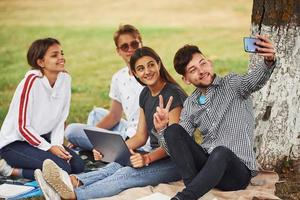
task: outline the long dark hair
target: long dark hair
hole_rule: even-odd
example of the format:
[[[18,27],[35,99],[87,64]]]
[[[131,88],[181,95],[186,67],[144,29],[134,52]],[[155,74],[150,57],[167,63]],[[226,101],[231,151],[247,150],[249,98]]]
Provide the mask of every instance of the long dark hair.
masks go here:
[[[131,56],[130,63],[130,68],[132,72],[136,72],[135,71],[135,65],[138,59],[139,59],[145,56],[148,56],[152,58],[158,63],[160,63],[160,71],[159,71],[161,79],[164,81],[168,83],[172,83],[176,85],[185,93],[181,86],[178,84],[168,72],[164,66],[162,61],[158,54],[152,49],[149,47],[144,46],[144,47],[137,49],[133,55]],[[145,84],[136,77],[133,73],[133,74],[135,78],[140,84],[145,86]]]

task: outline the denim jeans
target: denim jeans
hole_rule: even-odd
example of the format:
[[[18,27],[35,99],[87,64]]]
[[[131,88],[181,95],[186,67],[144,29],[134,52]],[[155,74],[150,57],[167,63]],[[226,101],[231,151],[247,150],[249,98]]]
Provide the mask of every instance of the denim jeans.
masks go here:
[[[160,183],[165,183],[180,180],[180,176],[176,169],[175,165],[170,158],[166,158],[152,163],[148,166],[141,168],[124,167],[117,163],[113,162],[102,168],[96,171],[80,174],[75,176],[84,184],[78,188],[75,188],[75,192],[78,200],[85,199],[98,198],[112,196],[117,194],[121,192],[126,189],[136,187],[141,187],[149,185],[156,185]]]
[[[87,122],[87,124],[75,123],[68,125],[65,131],[65,136],[68,140],[71,143],[78,147],[82,150],[92,150],[93,147],[89,140],[84,131],[84,129],[89,128],[95,127],[98,122],[105,116],[108,114],[108,110],[101,108],[94,108],[89,114]],[[126,120],[122,119],[121,119],[119,123],[112,128],[111,131],[116,134],[121,135],[124,140],[127,138],[126,131],[127,124]],[[141,150],[149,152],[151,149],[150,145],[148,144],[141,148]]]

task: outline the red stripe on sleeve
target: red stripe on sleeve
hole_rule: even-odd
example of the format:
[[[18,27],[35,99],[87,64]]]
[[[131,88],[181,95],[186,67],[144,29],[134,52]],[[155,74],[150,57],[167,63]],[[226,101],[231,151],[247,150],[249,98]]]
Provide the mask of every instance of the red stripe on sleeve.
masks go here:
[[[34,146],[37,146],[42,142],[36,138],[25,126],[26,126],[26,117],[28,101],[29,93],[34,81],[37,77],[36,75],[32,74],[30,75],[29,75],[25,81],[25,82],[21,95],[20,103],[19,108],[19,116],[18,120],[19,130],[20,132],[27,142]]]

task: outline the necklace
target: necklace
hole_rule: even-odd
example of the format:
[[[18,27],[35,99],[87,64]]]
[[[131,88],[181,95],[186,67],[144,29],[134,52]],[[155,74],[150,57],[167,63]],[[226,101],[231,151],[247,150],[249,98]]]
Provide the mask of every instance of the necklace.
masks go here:
[[[206,96],[201,94],[200,96],[199,94],[198,101],[199,105],[204,105],[206,101]]]

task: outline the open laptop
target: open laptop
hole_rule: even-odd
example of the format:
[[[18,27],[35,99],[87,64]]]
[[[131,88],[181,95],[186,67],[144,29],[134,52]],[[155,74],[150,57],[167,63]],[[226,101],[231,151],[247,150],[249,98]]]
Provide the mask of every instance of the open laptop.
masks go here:
[[[84,129],[84,130],[93,147],[103,155],[103,157],[102,161],[107,162],[116,162],[124,166],[131,166],[130,159],[131,154],[125,142],[121,136],[110,131],[105,129],[98,128],[92,127],[94,128]]]

